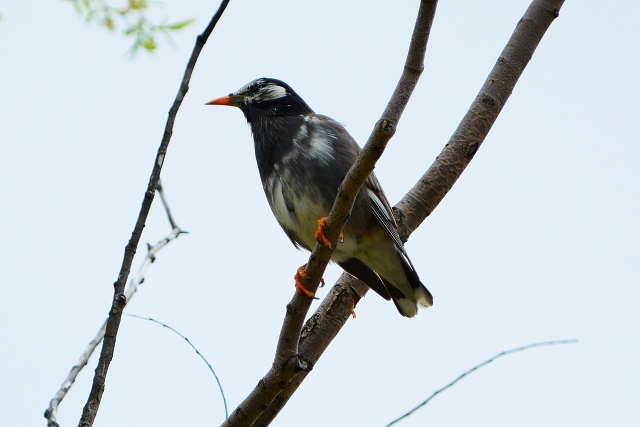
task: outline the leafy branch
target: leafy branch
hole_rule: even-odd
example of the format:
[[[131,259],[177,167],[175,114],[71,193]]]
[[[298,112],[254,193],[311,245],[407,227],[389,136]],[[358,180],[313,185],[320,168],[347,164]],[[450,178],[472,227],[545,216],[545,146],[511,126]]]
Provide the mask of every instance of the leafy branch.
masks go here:
[[[158,47],[157,37],[160,33],[171,42],[170,33],[184,28],[193,23],[194,19],[188,19],[171,23],[164,21],[157,23],[152,22],[148,17],[149,3],[145,0],[128,0],[126,7],[114,7],[104,0],[71,0],[77,12],[85,18],[86,22],[97,22],[110,31],[115,31],[122,26],[122,33],[126,36],[135,38],[130,51],[132,55],[136,54],[141,48],[148,52],[155,52]]]

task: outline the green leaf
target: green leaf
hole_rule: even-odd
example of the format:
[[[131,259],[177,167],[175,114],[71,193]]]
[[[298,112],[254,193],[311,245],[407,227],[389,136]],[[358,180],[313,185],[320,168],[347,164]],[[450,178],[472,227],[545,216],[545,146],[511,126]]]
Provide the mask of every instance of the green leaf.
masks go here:
[[[142,46],[145,49],[150,52],[152,52],[156,50],[158,46],[156,42],[153,38],[154,37],[148,37],[143,41]]]
[[[171,24],[162,25],[160,26],[162,29],[171,30],[177,30],[182,29],[192,24],[195,20],[196,19],[186,19],[188,20],[181,21]]]
[[[108,15],[106,16],[105,16],[103,24],[111,31],[115,30],[115,28],[116,26],[112,16]]]
[[[136,10],[141,10],[145,9],[149,6],[148,5],[146,0],[129,0],[129,9]]]

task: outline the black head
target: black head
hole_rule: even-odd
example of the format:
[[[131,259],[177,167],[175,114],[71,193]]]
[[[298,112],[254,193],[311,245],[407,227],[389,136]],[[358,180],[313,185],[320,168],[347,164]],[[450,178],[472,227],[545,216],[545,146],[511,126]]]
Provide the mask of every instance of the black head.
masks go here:
[[[207,103],[207,105],[227,105],[239,107],[250,122],[256,116],[275,116],[298,115],[305,115],[313,112],[301,97],[287,84],[280,80],[269,78],[259,78],[247,84],[235,92],[232,93],[227,96],[215,99]]]

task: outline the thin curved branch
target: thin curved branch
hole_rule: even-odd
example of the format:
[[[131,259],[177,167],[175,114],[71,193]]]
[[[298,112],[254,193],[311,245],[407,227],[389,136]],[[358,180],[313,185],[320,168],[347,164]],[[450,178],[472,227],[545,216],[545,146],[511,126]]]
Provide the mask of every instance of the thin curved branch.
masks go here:
[[[406,239],[432,211],[451,188],[484,140],[543,36],[558,14],[564,0],[534,0],[523,16],[467,114],[441,153],[418,183],[394,208],[402,236]],[[329,292],[316,312],[307,322],[302,332],[299,352],[301,357],[315,363],[350,317],[352,301],[356,303],[368,290],[367,286],[344,272]],[[282,392],[277,395],[254,426],[266,426],[287,402],[307,375],[309,371],[301,371],[282,387]]]
[[[188,90],[188,85],[198,57],[208,38],[228,5],[229,0],[223,0],[221,4],[202,34],[198,36],[193,50],[186,67],[178,92],[169,112],[162,140],[158,149],[151,175],[138,217],[131,237],[125,248],[122,265],[114,286],[114,295],[108,319],[101,353],[94,377],[90,393],[79,422],[79,427],[88,427],[92,426],[98,411],[102,395],[104,391],[107,372],[114,353],[117,333],[119,328],[123,310],[127,300],[124,294],[125,284],[130,273],[133,259],[160,180],[160,175],[171,137],[174,123],[179,108]]]
[[[456,383],[477,370],[491,363],[500,357],[537,347],[553,345],[577,343],[578,339],[570,339],[566,340],[559,340],[534,343],[504,351],[501,352],[495,355],[481,363],[462,373],[451,382],[432,393],[429,397],[407,412],[389,423],[384,427],[390,427],[395,424],[411,415],[426,404],[440,393],[456,384]]]
[[[87,364],[89,359],[97,347],[103,340],[106,329],[107,321],[106,319],[95,336],[89,343],[77,362],[72,368],[60,387],[51,400],[44,414],[48,427],[58,427],[57,418],[57,411],[59,405],[75,382],[77,377],[80,372]],[[187,233],[179,228],[171,216],[169,207],[165,196],[161,186],[159,185],[157,190],[161,198],[163,206],[168,217],[172,228],[170,233],[154,245],[147,245],[147,254],[137,273],[130,281],[125,292],[126,301],[129,302],[139,287],[143,282],[148,269],[155,260],[156,253],[171,242],[181,235]]]
[[[358,191],[374,168],[389,141],[395,132],[396,127],[423,70],[424,57],[437,2],[437,0],[423,0],[420,6],[410,45],[405,67],[392,97],[359,156],[342,183],[326,224],[325,231],[330,241],[337,241],[339,235],[348,218]],[[298,343],[304,320],[313,299],[297,291],[288,305],[277,347],[273,367],[250,394],[237,408],[222,426],[251,426],[296,375],[301,372],[309,372],[313,367],[313,362],[307,357],[299,354]],[[313,293],[317,290],[320,282],[331,256],[331,249],[319,242],[311,253],[306,269],[307,277],[304,281],[305,287]]]
[[[213,375],[219,389],[222,398],[224,409],[226,419],[228,416],[228,410],[226,397],[220,380],[218,376],[212,366],[209,362],[194,344],[184,335],[174,328],[169,325],[150,317],[139,316],[139,315],[128,313],[122,313],[124,315],[142,320],[146,320],[155,323],[164,327],[173,332],[184,340],[195,352],[204,362],[207,366]]]

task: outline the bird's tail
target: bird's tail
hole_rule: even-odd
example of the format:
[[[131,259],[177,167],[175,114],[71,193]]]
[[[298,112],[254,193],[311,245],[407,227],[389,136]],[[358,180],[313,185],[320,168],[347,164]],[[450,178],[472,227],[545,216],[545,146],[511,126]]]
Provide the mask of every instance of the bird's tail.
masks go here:
[[[433,297],[429,291],[420,280],[410,260],[404,254],[400,254],[401,262],[413,295],[405,295],[398,289],[392,285],[388,286],[392,298],[399,312],[406,317],[414,317],[417,313],[418,305],[424,308],[427,308],[433,305]]]
[[[414,291],[414,299],[403,294],[393,285],[389,284],[389,289],[391,292],[391,296],[393,301],[401,315],[411,318],[417,314],[419,304],[424,309],[433,305],[433,300],[432,296],[425,286],[421,284],[421,286]]]

